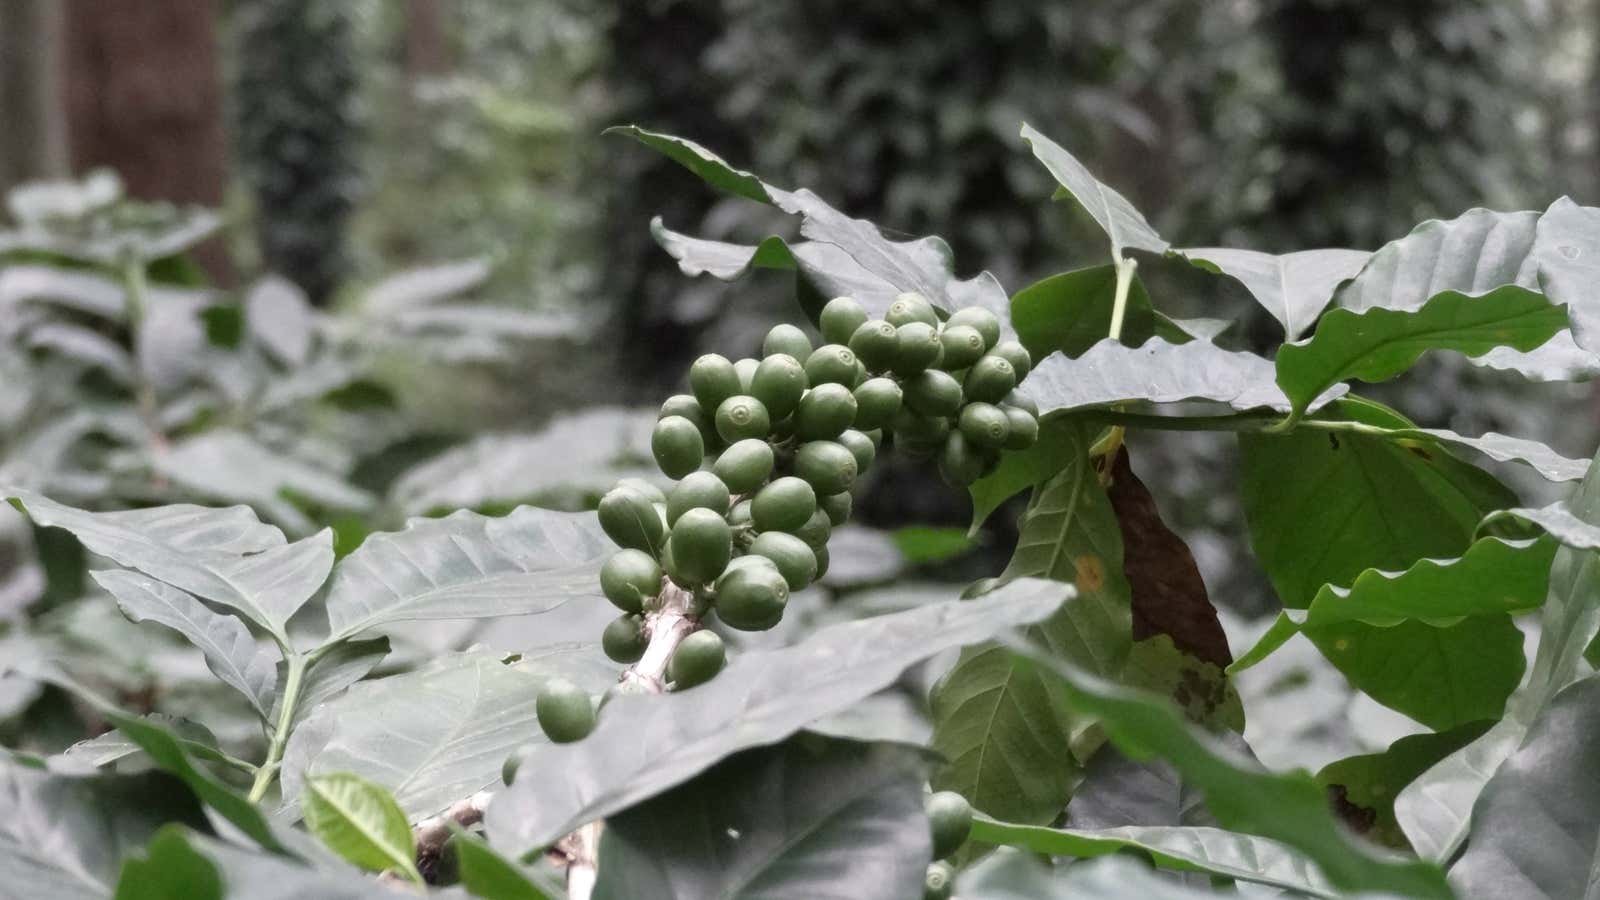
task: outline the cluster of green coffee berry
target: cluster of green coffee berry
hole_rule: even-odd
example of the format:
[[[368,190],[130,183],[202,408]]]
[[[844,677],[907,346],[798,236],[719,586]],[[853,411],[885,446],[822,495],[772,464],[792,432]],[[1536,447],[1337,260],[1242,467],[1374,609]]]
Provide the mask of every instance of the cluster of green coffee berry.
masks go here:
[[[924,900],[948,900],[951,894],[955,872],[953,867],[944,860],[952,856],[966,843],[972,827],[973,811],[967,800],[959,793],[941,790],[925,797],[924,806],[930,825],[933,862],[928,867],[925,878]]]

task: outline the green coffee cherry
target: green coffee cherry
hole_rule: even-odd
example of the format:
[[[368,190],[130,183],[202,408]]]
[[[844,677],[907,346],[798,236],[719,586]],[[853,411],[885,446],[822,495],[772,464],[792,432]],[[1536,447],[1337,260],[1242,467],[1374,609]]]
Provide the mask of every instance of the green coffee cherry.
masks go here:
[[[814,550],[825,547],[830,536],[833,524],[824,509],[818,509],[805,524],[796,529],[792,533],[801,539]]]
[[[812,388],[802,397],[794,418],[794,432],[802,440],[832,439],[853,424],[858,412],[858,402],[848,387],[838,383],[825,383]]]
[[[791,591],[798,591],[809,585],[816,578],[816,560],[813,549],[802,539],[794,535],[776,531],[760,533],[750,545],[749,554],[769,558],[780,572]]]
[[[699,468],[705,453],[705,441],[700,430],[689,419],[679,416],[671,416],[658,421],[652,433],[651,443],[653,456],[662,472],[672,479],[681,478]]]
[[[905,404],[924,417],[955,416],[961,409],[964,397],[962,385],[950,373],[936,369],[928,369],[907,378],[904,384],[904,396]]]
[[[979,449],[968,442],[961,431],[953,431],[947,436],[939,455],[939,472],[948,484],[958,487],[966,487],[982,477],[988,461]]]
[[[824,496],[846,491],[852,486],[858,473],[855,456],[844,445],[831,441],[812,441],[802,445],[797,449],[793,465],[795,474],[811,485],[818,495]]]
[[[702,629],[687,636],[678,645],[668,663],[667,674],[675,692],[685,690],[710,680],[721,670],[726,661],[725,648],[722,639],[714,632]]]
[[[869,320],[858,327],[848,340],[848,345],[857,358],[869,371],[878,372],[887,370],[893,365],[898,353],[899,340],[897,328],[884,319]]]
[[[775,459],[771,446],[764,440],[752,438],[738,441],[732,444],[720,454],[712,466],[711,471],[726,487],[728,491],[738,494],[750,493],[765,483],[773,470]]]
[[[964,386],[965,396],[968,401],[978,401],[992,403],[997,403],[1010,393],[1017,383],[1017,374],[1011,363],[1003,357],[995,354],[991,354],[983,357],[969,369]]]
[[[751,510],[753,501],[746,499],[734,504],[729,513],[727,519],[731,527],[736,528],[743,526],[749,526],[753,527]]]
[[[925,875],[924,888],[922,896],[923,900],[950,900],[953,894],[955,875],[955,871],[949,864],[942,862],[934,862],[928,866]]]
[[[957,426],[968,441],[978,446],[997,449],[1005,446],[1010,434],[1009,418],[1006,412],[999,407],[986,403],[977,402],[968,404],[961,410]]]
[[[1018,390],[1013,390],[1004,397],[999,405],[1003,407],[1010,407],[1022,410],[1037,418],[1039,414],[1038,406],[1032,398]]]
[[[658,414],[658,420],[673,416],[681,416],[689,419],[699,425],[704,424],[709,425],[709,419],[695,398],[686,394],[677,394],[669,397],[662,405]]]
[[[649,500],[632,489],[615,488],[602,497],[598,507],[598,517],[603,530],[619,546],[641,551],[653,555],[659,555],[664,539],[665,525]]]
[[[973,809],[961,794],[951,791],[939,791],[925,798],[924,807],[930,823],[934,859],[944,859],[955,853],[967,841],[973,822]]]
[[[878,428],[888,424],[901,405],[903,394],[901,387],[891,379],[883,377],[875,377],[862,382],[853,392],[857,405],[857,413],[853,425],[862,430]]]
[[[774,354],[763,359],[757,367],[749,392],[765,406],[770,416],[777,420],[789,415],[796,409],[808,384],[804,369],[800,361],[786,354]]]
[[[1000,340],[1001,324],[997,316],[988,310],[980,307],[965,307],[954,312],[945,323],[946,330],[952,327],[970,327],[979,332],[985,343],[986,351],[995,347]]]
[[[759,365],[759,361],[752,358],[742,358],[734,363],[735,371],[739,379],[740,393],[750,395],[754,375]]]
[[[722,516],[726,516],[731,504],[730,490],[720,477],[709,471],[696,471],[684,477],[670,492],[666,510],[666,519],[669,526],[674,525],[684,513],[696,508],[706,508]]]
[[[745,556],[738,559],[753,561],[736,567],[732,566],[716,582],[717,595],[716,608],[718,616],[730,627],[745,631],[763,631],[775,626],[781,619],[789,596],[790,588],[782,573],[764,556]]]
[[[617,481],[613,488],[625,489],[634,491],[653,503],[665,503],[667,497],[662,490],[654,484],[642,478],[636,477],[625,477]]]
[[[892,420],[890,427],[898,442],[926,443],[942,443],[951,428],[951,422],[945,417],[928,417],[920,415],[908,408],[902,408]]]
[[[770,418],[767,408],[756,398],[746,395],[735,395],[723,401],[717,410],[715,417],[717,432],[722,439],[730,444],[740,440],[766,437],[770,428]]]
[[[1018,341],[1005,341],[997,344],[990,350],[991,354],[1006,359],[1014,370],[1016,381],[1020,383],[1027,375],[1031,371],[1033,362],[1031,355]]]
[[[740,380],[733,363],[719,354],[707,354],[696,359],[689,369],[688,378],[692,393],[702,409],[709,412],[716,410],[725,399],[741,393]]]
[[[819,317],[819,326],[824,340],[831,344],[847,344],[853,334],[867,319],[867,313],[857,301],[847,296],[841,296],[834,299],[824,306]]]
[[[891,371],[902,376],[910,376],[938,364],[943,352],[941,341],[935,328],[931,324],[915,321],[897,327],[897,350]]]
[[[624,614],[611,622],[603,629],[601,638],[602,648],[608,658],[620,664],[631,664],[638,661],[643,655],[648,644],[648,639],[644,633],[642,617],[636,614]]]
[[[502,780],[508,787],[512,784],[520,767],[532,749],[528,747],[519,747],[510,754],[502,764]]]
[[[823,510],[832,525],[837,527],[845,523],[850,517],[853,505],[853,495],[846,491],[822,497],[818,503],[819,508]]]
[[[797,360],[805,360],[813,350],[811,341],[800,328],[786,323],[780,323],[769,330],[763,341],[762,348],[762,355],[768,357],[778,354],[785,354]]]
[[[952,326],[947,324],[939,334],[943,352],[940,364],[941,368],[951,371],[962,369],[971,365],[985,354],[987,346],[981,334],[973,327],[961,325]]]
[[[858,380],[858,364],[854,354],[845,346],[838,344],[828,344],[813,351],[804,364],[804,371],[810,384],[814,387],[827,383],[837,383],[851,389]]]
[[[594,707],[589,695],[572,683],[563,679],[552,679],[543,685],[536,700],[536,715],[541,728],[553,743],[569,743],[583,739],[594,729],[596,722]]]
[[[1039,423],[1037,418],[1024,409],[1017,407],[1002,407],[1008,423],[1008,436],[1003,448],[1009,450],[1022,450],[1032,446],[1039,438]]]
[[[914,322],[936,327],[939,322],[936,311],[928,300],[918,293],[906,292],[898,295],[887,311],[885,317],[892,325],[901,326]]]
[[[758,531],[792,531],[802,526],[817,508],[817,495],[812,486],[801,478],[786,476],[774,480],[759,491],[752,500],[752,521]]]
[[[655,597],[661,590],[662,570],[658,562],[649,554],[637,549],[622,549],[611,555],[602,566],[600,576],[602,592],[610,602],[624,612],[635,613],[641,612],[647,599]]]
[[[850,450],[856,461],[858,474],[866,472],[873,463],[876,453],[876,447],[872,440],[865,434],[857,430],[851,429],[843,432],[837,436],[836,441]]]
[[[826,574],[828,570],[830,559],[829,552],[826,546],[815,549],[814,553],[817,561],[817,569],[816,580],[821,580]]]
[[[722,514],[709,509],[695,508],[684,512],[672,526],[669,558],[664,561],[664,567],[676,582],[698,586],[712,581],[723,571],[731,557],[732,541],[731,531]]]

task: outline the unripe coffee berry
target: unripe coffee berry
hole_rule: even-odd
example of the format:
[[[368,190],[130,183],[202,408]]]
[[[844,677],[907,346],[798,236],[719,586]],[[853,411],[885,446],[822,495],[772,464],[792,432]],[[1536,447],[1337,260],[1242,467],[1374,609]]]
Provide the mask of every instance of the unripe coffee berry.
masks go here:
[[[801,329],[791,324],[781,323],[769,330],[763,341],[762,348],[763,357],[778,354],[785,354],[802,361],[807,358],[813,349],[811,341]]]
[[[804,368],[809,384],[814,387],[828,383],[839,383],[850,389],[857,383],[859,371],[855,355],[845,346],[838,344],[827,344],[814,351],[805,361]]]
[[[770,428],[770,418],[767,408],[756,398],[746,395],[735,395],[723,401],[717,409],[715,419],[718,435],[729,444],[745,439],[766,438]]]
[[[724,400],[741,392],[738,374],[732,362],[718,354],[706,354],[695,360],[690,367],[688,377],[692,393],[702,409],[709,413],[716,410]]]
[[[857,328],[867,321],[867,313],[855,299],[845,296],[832,299],[822,310],[819,317],[819,324],[823,339],[829,343],[842,345],[847,343]]]
[[[705,440],[700,430],[689,419],[679,416],[670,416],[659,421],[654,428],[651,439],[652,453],[662,472],[672,479],[681,478],[699,468],[705,455]]]

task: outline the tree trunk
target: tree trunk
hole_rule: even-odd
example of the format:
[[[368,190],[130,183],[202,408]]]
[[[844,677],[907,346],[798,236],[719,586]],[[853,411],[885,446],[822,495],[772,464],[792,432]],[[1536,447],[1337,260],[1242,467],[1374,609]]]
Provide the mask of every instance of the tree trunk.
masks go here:
[[[410,78],[415,79],[420,76],[435,76],[448,72],[452,66],[444,21],[444,13],[438,0],[408,0],[406,9],[404,46],[405,71]]]
[[[0,196],[20,182],[34,179],[63,177],[68,173],[65,125],[58,108],[59,80],[58,57],[61,18],[56,0],[14,0],[0,6],[0,120],[6,124],[0,131]]]

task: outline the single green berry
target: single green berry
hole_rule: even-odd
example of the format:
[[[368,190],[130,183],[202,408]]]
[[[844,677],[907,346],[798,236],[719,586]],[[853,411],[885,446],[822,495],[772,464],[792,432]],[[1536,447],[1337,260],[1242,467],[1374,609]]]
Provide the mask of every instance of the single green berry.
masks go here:
[[[954,312],[945,323],[946,329],[953,327],[970,327],[979,332],[985,342],[986,351],[994,347],[999,343],[1001,332],[1001,323],[997,316],[988,310],[980,307],[965,307]]]
[[[1011,363],[1002,356],[991,354],[983,357],[968,370],[964,388],[967,400],[997,403],[1010,393],[1017,383],[1017,374]]]
[[[636,477],[625,477],[617,481],[614,487],[624,489],[632,490],[654,503],[658,502],[665,503],[666,499],[665,493],[654,484],[642,478]]]
[[[735,371],[739,378],[740,394],[750,394],[754,376],[759,364],[758,360],[751,358],[742,358],[734,363]]]
[[[818,508],[807,522],[791,533],[800,538],[814,550],[825,547],[831,533],[833,523],[829,519],[825,510]]]
[[[934,862],[928,866],[925,875],[923,895],[923,900],[950,900],[953,894],[955,877],[955,871],[949,864],[942,862]]]
[[[661,590],[662,570],[657,560],[649,554],[637,549],[622,549],[611,555],[601,567],[600,578],[602,592],[613,605],[627,613],[640,613],[647,599],[655,597]]]
[[[940,337],[943,353],[940,365],[945,370],[952,371],[963,369],[971,365],[985,354],[987,346],[981,334],[973,327],[961,325],[952,326],[947,323],[940,333]]]
[[[705,354],[691,364],[688,375],[691,391],[701,408],[709,413],[716,410],[724,400],[741,392],[739,377],[733,363],[719,354]]]
[[[848,345],[859,361],[863,363],[869,371],[877,372],[887,371],[893,364],[898,354],[899,340],[897,328],[882,318],[862,323],[849,338]]]
[[[730,627],[745,631],[763,631],[775,626],[781,619],[791,590],[783,574],[765,556],[746,556],[739,559],[762,561],[769,564],[748,563],[737,567],[731,566],[716,582],[717,597],[716,610],[719,617]]]
[[[673,487],[667,501],[666,520],[669,527],[675,524],[686,511],[697,508],[708,509],[720,515],[726,515],[731,505],[730,490],[720,477],[709,471],[696,471],[686,476]]]
[[[531,753],[532,747],[519,747],[507,756],[502,766],[502,780],[507,787],[513,783],[517,773],[526,758]]]
[[[1009,416],[1002,408],[987,403],[975,402],[968,404],[961,410],[958,421],[959,428],[968,441],[980,447],[999,448],[1005,446],[1010,434]]]
[[[602,497],[596,512],[603,530],[618,546],[641,551],[651,555],[658,555],[663,545],[665,526],[649,499],[628,488],[615,488]]]
[[[939,472],[946,482],[955,487],[966,487],[980,478],[984,473],[988,460],[979,448],[970,443],[960,431],[952,431],[946,438],[944,444],[939,453]]]
[[[734,504],[729,513],[727,519],[731,527],[738,528],[742,526],[752,526],[752,500],[746,499]]]
[[[808,520],[817,508],[817,494],[811,485],[801,478],[786,476],[774,480],[758,491],[752,501],[752,522],[758,531],[791,531],[800,527]]]
[[[1020,383],[1032,369],[1033,361],[1030,353],[1018,342],[1013,340],[1000,342],[991,349],[990,353],[1006,359],[1011,365],[1015,373],[1016,381]]]
[[[905,405],[924,417],[943,417],[956,415],[962,407],[964,398],[962,384],[950,373],[936,369],[929,369],[907,378],[904,384]]]
[[[934,326],[939,324],[937,313],[929,301],[920,294],[913,292],[906,292],[898,295],[887,311],[885,317],[890,323],[899,326],[914,322]]]
[[[770,558],[782,575],[791,591],[798,591],[809,585],[816,578],[816,561],[813,549],[802,539],[794,535],[777,531],[760,533],[750,545],[749,554]]]
[[[847,296],[841,296],[829,301],[823,308],[819,317],[820,330],[825,341],[832,344],[847,344],[856,329],[868,320],[867,313],[857,301]]]
[[[787,354],[774,354],[763,359],[757,368],[750,387],[750,394],[765,405],[770,416],[780,419],[789,415],[796,409],[808,385],[808,381],[802,363]]]
[[[872,464],[876,455],[876,447],[871,439],[859,430],[849,429],[838,435],[836,441],[850,450],[856,461],[858,474],[866,472]]]
[[[676,582],[700,585],[713,581],[723,571],[731,557],[732,541],[731,530],[722,514],[709,509],[695,508],[687,511],[676,520],[671,529],[670,557],[663,565]]]
[[[701,431],[689,419],[679,416],[672,416],[659,421],[654,428],[651,439],[652,453],[659,467],[668,477],[676,479],[681,478],[699,468],[705,455],[706,443]]]
[[[848,490],[852,485],[858,473],[855,456],[844,445],[831,441],[812,441],[801,445],[797,450],[794,461],[794,470],[796,475],[811,485],[818,495],[824,496]]]
[[[811,341],[801,329],[791,324],[781,323],[769,330],[763,341],[762,354],[769,357],[778,354],[785,354],[797,360],[805,360],[813,350]]]
[[[897,346],[895,359],[890,371],[898,375],[910,376],[936,365],[942,357],[943,349],[937,330],[932,325],[917,321],[897,326]]]
[[[853,505],[853,495],[846,491],[824,496],[819,502],[819,508],[823,510],[834,528],[844,524],[850,517]]]
[[[892,420],[890,427],[898,442],[931,443],[942,442],[951,429],[950,420],[941,416],[933,417],[923,416],[908,408],[903,407]]]
[[[677,394],[669,397],[662,405],[658,414],[658,420],[673,416],[681,416],[689,419],[697,424],[709,424],[709,420],[704,411],[692,395],[684,394]]]
[[[568,743],[584,739],[594,728],[596,723],[595,708],[588,694],[571,682],[557,678],[546,682],[541,688],[536,701],[536,715],[541,728],[553,743]]]
[[[844,385],[848,389],[855,385],[859,370],[855,355],[845,346],[838,344],[827,344],[812,352],[804,364],[804,371],[809,383],[814,388],[826,383],[836,383]]]
[[[888,424],[901,407],[903,395],[901,386],[890,378],[876,377],[862,382],[853,392],[857,406],[856,418],[852,424],[859,429],[875,429]]]
[[[840,383],[825,383],[810,389],[802,398],[794,416],[795,435],[804,440],[830,439],[837,436],[854,422],[858,412],[858,403],[850,389]]]
[[[723,401],[717,409],[715,419],[718,435],[729,444],[746,439],[764,439],[770,430],[770,417],[767,409],[759,400],[747,395],[735,395]]]
[[[726,660],[726,651],[721,637],[712,631],[702,629],[687,636],[678,645],[668,663],[667,674],[675,691],[682,691],[708,681],[722,669]]]
[[[606,656],[613,661],[623,665],[635,663],[642,657],[648,644],[648,639],[644,632],[642,617],[636,614],[624,614],[611,622],[603,629],[601,638],[602,648]]]
[[[718,456],[710,471],[722,481],[728,491],[738,494],[750,493],[764,483],[773,471],[775,459],[772,448],[765,440],[750,438],[734,442]]]
[[[1038,439],[1040,429],[1038,419],[1027,411],[1018,407],[1003,407],[1008,423],[1008,437],[1003,449],[1012,450],[1022,450],[1032,446]]]
[[[1002,399],[1000,405],[1004,407],[1012,407],[1026,411],[1035,417],[1039,416],[1039,410],[1036,402],[1020,390],[1013,390]]]
[[[934,859],[944,859],[955,853],[967,841],[973,822],[973,809],[962,794],[951,791],[940,791],[925,797],[924,807],[930,823]]]
[[[826,546],[814,550],[817,563],[817,569],[816,580],[821,580],[826,574],[829,567],[830,557],[828,549]]]

